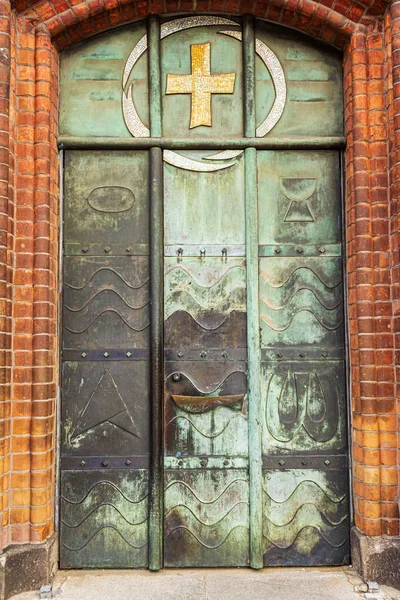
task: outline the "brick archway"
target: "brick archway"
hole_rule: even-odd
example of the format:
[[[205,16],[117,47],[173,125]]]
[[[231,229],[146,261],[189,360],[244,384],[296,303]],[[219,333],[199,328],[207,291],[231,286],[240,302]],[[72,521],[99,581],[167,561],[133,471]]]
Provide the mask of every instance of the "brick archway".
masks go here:
[[[400,2],[329,0],[279,0],[246,2],[242,0],[160,0],[135,2],[123,0],[16,0],[11,8],[9,0],[0,0],[0,131],[1,269],[2,333],[4,350],[1,355],[0,478],[1,541],[4,550],[21,543],[22,550],[54,538],[58,361],[58,205],[59,173],[57,139],[58,93],[58,52],[92,35],[151,14],[212,13],[235,15],[246,13],[305,32],[344,51],[345,114],[347,142],[346,161],[346,200],[348,271],[348,303],[351,370],[353,481],[353,500],[355,512],[354,557],[356,563],[366,543],[385,535],[393,541],[399,534],[398,495],[398,439],[397,362],[400,343],[399,303],[398,200],[399,195],[400,123]],[[30,586],[21,581],[6,584],[6,596]],[[44,568],[50,569],[52,563],[47,552]]]

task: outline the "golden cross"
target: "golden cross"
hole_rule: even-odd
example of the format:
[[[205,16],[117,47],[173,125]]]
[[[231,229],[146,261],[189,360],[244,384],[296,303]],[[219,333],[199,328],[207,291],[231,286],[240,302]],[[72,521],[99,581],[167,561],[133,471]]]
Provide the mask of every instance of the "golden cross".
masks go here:
[[[191,112],[190,129],[201,125],[212,126],[211,109],[211,95],[217,93],[224,93],[233,94],[236,73],[224,74],[211,74],[210,56],[211,54],[210,43],[191,45],[191,75],[167,75],[167,87],[166,94],[191,94]]]

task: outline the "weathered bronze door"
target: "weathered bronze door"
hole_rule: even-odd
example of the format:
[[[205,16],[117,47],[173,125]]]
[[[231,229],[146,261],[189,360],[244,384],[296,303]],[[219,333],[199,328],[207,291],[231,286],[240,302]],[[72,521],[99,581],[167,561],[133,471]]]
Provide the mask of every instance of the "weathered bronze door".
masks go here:
[[[340,55],[290,31],[245,17],[240,21],[208,15],[136,23],[91,40],[63,54],[60,122],[64,152],[64,277],[60,539],[62,567],[140,567],[304,565],[330,565],[347,563],[349,530],[346,385],[340,189],[343,122]]]

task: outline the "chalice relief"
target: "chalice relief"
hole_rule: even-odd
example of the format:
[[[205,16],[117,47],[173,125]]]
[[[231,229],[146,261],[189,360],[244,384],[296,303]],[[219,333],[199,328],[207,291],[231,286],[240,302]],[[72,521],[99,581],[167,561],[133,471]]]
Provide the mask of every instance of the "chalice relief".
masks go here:
[[[308,201],[316,191],[317,177],[311,177],[309,178],[280,178],[280,184],[281,188],[286,198],[291,200],[285,215],[284,222],[314,222],[314,220]]]

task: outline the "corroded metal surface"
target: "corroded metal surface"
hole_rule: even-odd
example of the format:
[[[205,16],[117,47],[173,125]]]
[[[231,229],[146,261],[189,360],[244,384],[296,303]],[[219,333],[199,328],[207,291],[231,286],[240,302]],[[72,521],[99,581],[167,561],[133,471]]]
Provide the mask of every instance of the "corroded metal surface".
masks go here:
[[[63,568],[90,567],[104,567],[123,568],[146,567],[148,558],[148,501],[149,495],[147,470],[127,471],[114,471],[94,470],[92,471],[63,471],[61,481],[61,558]]]
[[[197,16],[161,21],[153,15],[147,23],[129,26],[102,36],[64,54],[61,128],[64,135],[93,139],[93,150],[66,152],[64,242],[61,563],[63,567],[162,567],[164,547],[166,566],[235,566],[343,564],[348,560],[348,508],[341,223],[338,148],[342,142],[341,58],[306,38],[245,17],[240,22],[215,16]],[[81,129],[77,126],[86,110],[90,112]],[[100,100],[104,111],[89,110]],[[143,139],[126,141],[128,132]],[[114,134],[114,151],[109,144]]]
[[[260,242],[259,276],[262,361],[261,377],[263,404],[263,530],[264,560],[265,565],[318,565],[345,564],[349,557],[348,537],[349,531],[348,480],[343,456],[347,449],[347,427],[344,362],[343,295],[339,216],[340,204],[338,185],[338,157],[333,153],[271,153],[259,154],[259,180]]]
[[[234,470],[221,471],[215,470],[193,470],[182,472],[171,470],[166,473],[164,498],[165,504],[165,566],[243,566],[248,565],[249,557],[248,539],[249,529],[248,478],[246,471]]]
[[[148,563],[150,396],[150,300],[148,242],[149,208],[146,187],[142,187],[143,177],[147,179],[147,154],[71,152],[67,154],[65,177],[65,231],[64,264],[62,397],[61,560],[61,567],[145,567]]]
[[[266,565],[295,565],[302,566],[347,564],[349,557],[349,540],[348,483],[346,470],[327,470],[300,469],[287,471],[275,470],[264,471],[263,480],[263,506],[264,518],[263,537],[265,553],[264,559]]]
[[[165,223],[165,236],[168,243],[181,243],[178,255],[165,257],[165,343],[166,349],[164,425],[165,480],[164,539],[165,564],[169,566],[246,565],[249,560],[248,530],[249,526],[248,472],[232,469],[236,456],[247,462],[248,443],[246,362],[232,360],[236,351],[246,352],[246,270],[244,256],[227,257],[225,253],[212,254],[215,248],[200,246],[198,257],[187,247],[188,243],[204,243],[202,222],[197,223],[197,235],[190,235],[187,228],[194,220],[192,206],[201,219],[208,219],[210,215],[198,211],[199,197],[193,194],[193,204],[187,201],[182,207],[181,221],[185,226],[178,231],[169,205]],[[232,243],[243,242],[243,233],[237,223],[232,223],[231,234],[224,232],[225,214],[219,209],[214,214],[213,229],[219,233],[212,243],[226,242],[229,235]],[[221,173],[207,175],[210,186],[202,191],[202,202],[210,203],[213,186],[219,197],[217,201],[223,202],[221,183],[241,179],[239,170],[225,176]],[[186,189],[187,173],[180,171],[165,179],[166,195],[172,195],[171,183],[175,190]],[[236,201],[239,205],[243,200],[243,188],[235,186],[240,195]]]

